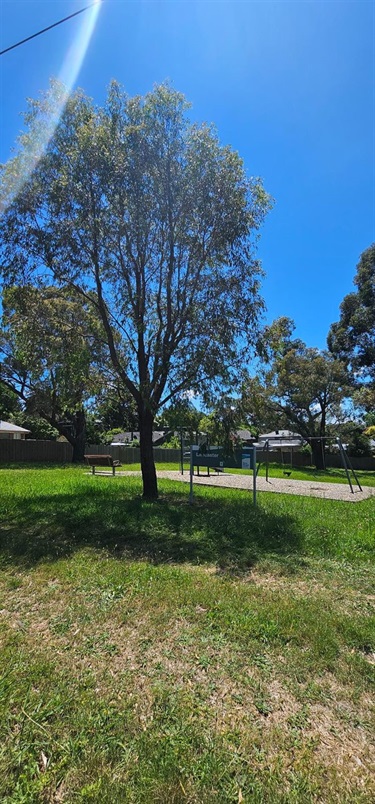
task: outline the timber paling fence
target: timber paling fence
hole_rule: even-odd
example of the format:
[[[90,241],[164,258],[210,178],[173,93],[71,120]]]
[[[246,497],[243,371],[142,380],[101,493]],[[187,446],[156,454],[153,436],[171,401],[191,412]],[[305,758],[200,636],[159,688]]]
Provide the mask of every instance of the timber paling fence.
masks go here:
[[[51,463],[60,464],[71,463],[73,450],[68,442],[33,440],[29,439],[23,440],[0,439],[0,463],[7,464],[28,462],[33,463]],[[86,445],[85,452],[89,454],[110,454],[115,459],[125,464],[140,463],[140,452],[139,448],[120,446],[101,445]],[[155,462],[180,462],[180,449],[168,449],[156,447],[154,451]]]
[[[46,463],[71,463],[73,450],[70,444],[65,442],[34,440],[22,440],[0,439],[0,463],[21,463],[25,462]]]
[[[140,463],[140,449],[135,447],[119,446],[111,446],[100,444],[102,445],[94,445],[86,446],[86,453],[98,454],[110,454],[115,459],[125,464]],[[154,447],[154,458],[156,463],[165,462],[180,463],[180,449],[171,449],[160,447]]]
[[[53,441],[0,439],[0,464],[25,463],[48,463],[61,464],[70,463],[72,459],[72,448],[69,443]],[[86,445],[86,454],[110,454],[115,459],[124,464],[140,463],[140,452],[139,448],[123,446],[110,446],[102,444],[98,445]],[[180,463],[180,450],[155,447],[154,451],[155,463]],[[375,458],[367,457],[368,458],[350,457],[354,469],[359,469],[375,471]],[[309,454],[295,452],[293,456],[293,468],[297,468],[311,465],[311,459]],[[336,454],[326,455],[326,466],[333,468],[342,468],[340,455]],[[286,470],[290,468],[290,450],[282,454]],[[270,462],[276,462],[281,463],[282,459],[280,453],[269,453]],[[266,454],[257,450],[257,461],[265,462]],[[189,461],[185,459],[185,466],[187,469]],[[189,448],[185,447],[185,454]]]

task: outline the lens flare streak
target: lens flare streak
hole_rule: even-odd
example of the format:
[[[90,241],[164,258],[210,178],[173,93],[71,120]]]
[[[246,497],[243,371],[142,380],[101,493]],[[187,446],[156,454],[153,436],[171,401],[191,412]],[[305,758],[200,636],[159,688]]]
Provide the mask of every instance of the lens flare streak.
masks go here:
[[[17,196],[27,181],[46,150],[59,122],[69,95],[73,88],[83,63],[97,20],[101,5],[101,0],[97,1],[88,11],[80,23],[76,36],[65,57],[59,76],[61,87],[58,97],[54,97],[54,103],[50,107],[42,126],[39,123],[31,128],[23,141],[23,148],[19,153],[16,159],[11,162],[11,170],[4,169],[4,184],[0,206],[0,214],[4,212]]]

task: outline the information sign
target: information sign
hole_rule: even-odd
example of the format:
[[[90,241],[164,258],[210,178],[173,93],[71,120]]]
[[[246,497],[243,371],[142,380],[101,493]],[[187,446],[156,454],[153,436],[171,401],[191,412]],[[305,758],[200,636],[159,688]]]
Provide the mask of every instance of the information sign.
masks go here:
[[[221,470],[235,468],[239,469],[252,470],[253,474],[253,501],[256,506],[256,446],[237,449],[232,453],[228,455],[222,447],[191,446],[190,451],[190,502],[192,502],[193,496],[193,487],[194,467],[205,466],[208,470],[212,468]]]

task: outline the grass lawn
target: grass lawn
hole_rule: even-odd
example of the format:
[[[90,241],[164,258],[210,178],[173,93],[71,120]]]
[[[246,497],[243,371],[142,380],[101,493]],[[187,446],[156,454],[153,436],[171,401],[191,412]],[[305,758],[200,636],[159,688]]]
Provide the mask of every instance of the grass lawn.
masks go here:
[[[163,480],[159,502],[148,503],[141,500],[139,477],[92,477],[82,468],[61,468],[0,470],[1,559],[0,566],[0,801],[15,804],[64,802],[225,804],[229,803],[370,802],[374,801],[375,559],[375,499],[353,505],[329,500],[260,493],[258,508],[254,510],[248,492],[196,486],[194,506],[188,505],[188,486]]]

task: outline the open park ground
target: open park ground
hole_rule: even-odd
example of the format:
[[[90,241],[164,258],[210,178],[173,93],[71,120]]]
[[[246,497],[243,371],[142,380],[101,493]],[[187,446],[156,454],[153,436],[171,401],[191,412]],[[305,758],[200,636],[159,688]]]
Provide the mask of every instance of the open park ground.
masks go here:
[[[352,506],[338,500],[260,492],[255,510],[247,490],[196,485],[194,506],[188,504],[188,485],[166,478],[160,479],[160,499],[152,504],[141,499],[141,481],[137,474],[116,477],[90,476],[83,467],[39,468],[0,469],[1,568],[0,572],[0,800],[12,804],[72,802],[203,803],[373,802],[375,795],[374,685],[375,671],[375,497]],[[373,474],[359,473],[365,486],[375,486]],[[342,483],[342,475],[318,477]]]
[[[371,497],[375,497],[375,486],[366,485],[366,476],[363,485],[359,480],[361,489],[351,476],[352,490],[348,482],[329,482],[315,479],[311,477],[301,480],[288,477],[269,477],[267,481],[264,476],[258,476],[256,484],[257,491],[263,492],[315,497],[348,502],[361,502]],[[253,479],[252,472],[241,472],[233,473],[229,470],[218,474],[211,470],[210,475],[206,474],[203,466],[203,474],[194,475],[194,485],[199,484],[214,487],[240,489],[253,492]],[[184,482],[190,482],[190,475],[189,471],[182,473],[178,470],[158,470],[159,479],[166,479]],[[121,476],[131,473],[121,470],[116,473]]]

